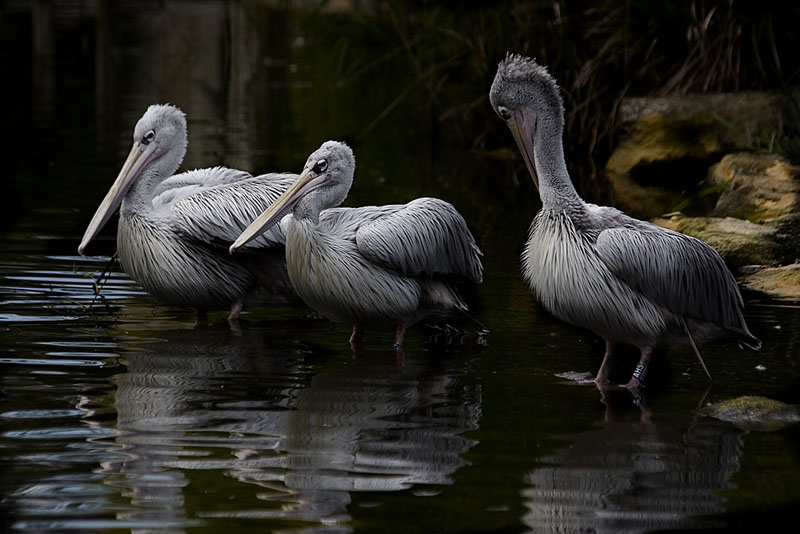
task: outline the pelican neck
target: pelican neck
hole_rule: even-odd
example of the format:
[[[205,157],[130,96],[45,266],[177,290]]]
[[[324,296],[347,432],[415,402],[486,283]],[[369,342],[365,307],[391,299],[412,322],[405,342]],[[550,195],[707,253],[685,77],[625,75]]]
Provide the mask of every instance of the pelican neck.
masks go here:
[[[120,209],[122,215],[127,215],[133,213],[148,213],[154,211],[153,200],[156,188],[168,177],[173,175],[179,166],[168,165],[171,168],[166,168],[169,162],[163,158],[159,158],[152,162],[136,177],[130,188],[123,198]]]
[[[539,192],[543,207],[551,209],[565,208],[571,205],[582,205],[583,201],[575,189],[566,166],[561,139],[561,135],[555,136],[544,127],[538,131],[535,139],[534,162],[539,181]]]

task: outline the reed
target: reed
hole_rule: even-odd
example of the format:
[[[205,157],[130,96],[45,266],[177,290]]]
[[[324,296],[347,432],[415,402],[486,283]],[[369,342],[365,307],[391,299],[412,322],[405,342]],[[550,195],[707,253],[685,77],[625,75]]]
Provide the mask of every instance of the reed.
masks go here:
[[[364,129],[364,135],[383,122],[401,104],[413,103],[428,120],[431,133],[445,135],[449,141],[493,153],[508,142],[502,122],[494,118],[486,96],[497,63],[509,50],[532,56],[550,68],[564,89],[567,108],[565,146],[579,190],[590,198],[602,199],[603,169],[618,130],[617,113],[622,100],[629,95],[643,96],[764,89],[783,90],[798,82],[800,62],[795,52],[800,46],[792,25],[800,19],[800,3],[792,1],[661,1],[641,0],[588,2],[506,0],[494,2],[449,2],[384,0],[375,2],[356,2],[350,12],[337,14],[339,35],[352,30],[366,36],[369,52],[348,50],[349,68],[338,75],[341,83],[389,69],[398,74],[395,95]],[[797,125],[789,120],[773,146],[792,159],[798,159]]]

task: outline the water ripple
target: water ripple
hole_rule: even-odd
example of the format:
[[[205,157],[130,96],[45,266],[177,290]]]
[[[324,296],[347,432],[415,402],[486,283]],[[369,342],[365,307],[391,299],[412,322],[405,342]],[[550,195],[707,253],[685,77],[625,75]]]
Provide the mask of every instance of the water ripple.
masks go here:
[[[0,413],[0,417],[12,419],[40,419],[59,418],[77,416],[81,416],[85,414],[83,410],[77,409],[63,409],[59,410],[53,409],[48,410],[31,410],[11,411]]]
[[[18,439],[45,440],[62,439],[70,440],[112,436],[117,433],[112,429],[98,428],[84,428],[62,427],[60,428],[34,429],[22,430],[14,430],[3,432],[0,436]]]
[[[42,366],[95,367],[101,367],[107,364],[106,362],[94,360],[72,359],[65,358],[51,359],[19,358],[0,358],[0,364],[7,364],[33,366]]]

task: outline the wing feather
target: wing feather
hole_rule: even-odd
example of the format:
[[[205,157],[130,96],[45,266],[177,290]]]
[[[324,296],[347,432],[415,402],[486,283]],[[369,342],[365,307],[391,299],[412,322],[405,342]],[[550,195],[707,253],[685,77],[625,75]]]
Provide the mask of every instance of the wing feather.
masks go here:
[[[218,166],[210,168],[196,169],[171,176],[163,181],[155,188],[153,202],[154,207],[163,206],[189,195],[209,189],[215,186],[233,183],[252,178],[251,174],[244,171]]]
[[[220,183],[209,187],[203,187],[196,184],[187,186],[197,188],[193,193],[178,196],[169,206],[170,222],[177,231],[193,239],[209,243],[215,242],[232,243],[247,227],[253,221],[287,189],[297,176],[293,174],[267,174],[254,177]],[[286,244],[278,224],[242,248],[254,249]]]
[[[320,213],[320,225],[325,227],[330,230],[334,231],[340,236],[355,242],[357,233],[360,227],[364,225],[369,224],[381,218],[391,214],[403,208],[403,205],[393,205],[331,208],[324,210]]]
[[[368,260],[407,275],[455,275],[479,283],[482,279],[481,253],[463,218],[451,204],[435,198],[421,198],[401,206],[384,206],[387,212],[359,226],[356,235],[356,243],[359,250]]]
[[[735,280],[722,259],[714,249],[702,241],[686,235],[652,225],[643,225],[637,229],[629,227],[608,229],[599,233],[596,243],[596,250],[603,261],[614,274],[648,298],[679,316],[701,319],[729,329],[747,331],[741,312],[742,298]]]

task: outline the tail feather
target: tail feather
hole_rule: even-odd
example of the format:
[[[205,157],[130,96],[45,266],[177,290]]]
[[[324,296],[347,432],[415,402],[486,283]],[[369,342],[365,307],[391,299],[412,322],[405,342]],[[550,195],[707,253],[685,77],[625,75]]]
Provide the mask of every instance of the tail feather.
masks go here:
[[[753,350],[758,350],[761,348],[762,344],[761,340],[754,336],[747,330],[745,325],[745,329],[731,328],[727,328],[727,331],[733,335],[738,342],[740,346],[745,346]]]

